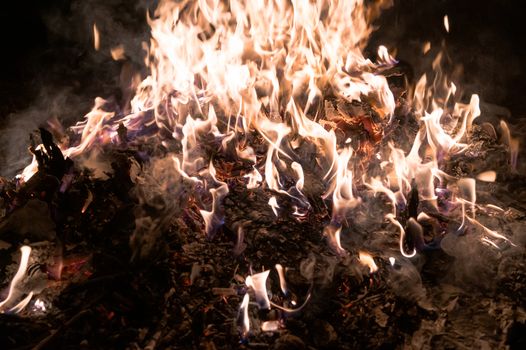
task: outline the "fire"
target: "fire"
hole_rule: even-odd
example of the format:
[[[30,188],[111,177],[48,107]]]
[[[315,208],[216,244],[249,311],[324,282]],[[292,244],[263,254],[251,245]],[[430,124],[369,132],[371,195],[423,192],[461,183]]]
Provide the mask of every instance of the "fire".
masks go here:
[[[346,255],[347,251],[341,246],[340,236],[341,232],[341,226],[329,225],[327,226],[326,226],[324,230],[324,234],[327,238],[329,246],[339,255]]]
[[[216,170],[211,162],[208,169],[208,173],[215,183],[219,185],[217,188],[211,188],[209,191],[212,198],[212,203],[210,211],[204,210],[199,210],[204,220],[205,224],[205,229],[208,236],[212,236],[216,229],[220,226],[221,222],[221,216],[217,213],[220,211],[220,207],[221,199],[228,194],[229,190],[227,184],[221,181],[216,178]]]
[[[269,270],[263,272],[248,276],[247,277],[245,282],[247,286],[251,288],[255,294],[256,301],[260,309],[270,309],[270,301],[268,295],[266,284],[267,279],[270,272]]]
[[[370,273],[374,273],[374,272],[378,271],[378,267],[375,262],[372,256],[368,253],[360,251],[359,254],[359,260],[362,265],[370,267],[369,268]]]
[[[448,15],[445,15],[443,19],[445,31],[449,33],[450,29],[450,27]]]
[[[306,195],[306,168],[321,176],[325,188],[324,199],[332,203],[331,220],[323,232],[338,255],[346,252],[340,243],[341,227],[351,225],[352,211],[359,210],[366,192],[357,188],[363,187],[386,196],[392,204],[392,211],[384,217],[400,229],[400,250],[403,256],[412,257],[417,251],[404,252],[405,229],[397,217],[397,210],[406,206],[413,190],[417,190],[419,199],[438,209],[438,193],[445,188],[458,192],[456,197],[463,209],[467,204],[474,218],[476,200],[474,189],[466,194],[467,180],[454,178],[442,171],[444,163],[450,156],[467,152],[473,122],[480,114],[478,95],[473,94],[468,104],[457,101],[457,87],[441,69],[442,52],[433,61],[434,77],[424,74],[413,89],[409,101],[420,127],[413,139],[381,146],[383,128],[393,122],[396,102],[383,71],[398,63],[385,46],[378,46],[376,62],[366,58],[362,52],[373,29],[372,22],[382,8],[390,5],[391,1],[336,0],[180,1],[162,0],[148,22],[151,28],[151,39],[145,59],[149,74],[137,86],[126,115],[109,110],[105,100],[97,98],[93,108],[72,130],[78,134],[78,143],[60,146],[64,155],[73,158],[92,153],[101,145],[121,142],[118,131],[121,126],[125,127],[130,138],[157,140],[169,149],[174,162],[173,170],[195,186],[194,196],[204,223],[207,236],[212,237],[224,221],[221,204],[229,192],[229,183],[218,179],[207,145],[217,144],[219,153],[229,154],[233,151],[238,160],[249,163],[252,169],[243,173],[248,190],[269,190],[268,204],[276,216],[280,216],[279,196],[288,196],[294,203],[294,215],[301,219],[312,206]],[[342,104],[367,103],[378,120],[374,123],[368,119],[354,120],[355,115],[346,116],[335,109],[329,97],[338,99]],[[350,120],[371,133],[370,145],[353,139],[354,135],[337,136],[340,124]],[[519,142],[512,137],[506,122],[501,122],[502,141],[508,148],[510,166],[516,169]],[[367,149],[381,160],[382,172],[369,176],[363,169],[368,160]],[[302,143],[313,147],[315,164],[308,164],[298,153]],[[21,174],[22,181],[27,181],[37,170],[36,158]],[[113,59],[122,59],[125,54],[122,45],[111,49]],[[100,31],[93,24],[94,49],[100,49]],[[494,181],[495,176],[489,172],[476,176],[481,181]],[[264,154],[257,153],[254,138],[264,142]],[[451,30],[447,14],[443,19],[446,31]],[[430,51],[430,43],[425,43],[423,53]],[[91,201],[89,196],[83,212]]]
[[[277,202],[277,200],[275,196],[271,196],[268,202],[268,203],[275,215],[278,216],[278,209],[280,208]]]
[[[4,312],[6,310],[17,313],[23,310],[27,305],[33,296],[33,292],[31,292],[20,302],[13,306],[12,305],[20,296],[20,292],[18,288],[19,285],[25,277],[28,266],[30,254],[32,249],[28,246],[22,246],[20,249],[21,253],[21,257],[19,267],[17,272],[10,283],[7,297],[0,303],[0,312]]]
[[[237,321],[238,327],[242,337],[246,338],[250,330],[250,320],[248,316],[248,308],[251,295],[254,295],[257,305],[260,310],[269,310],[273,308],[280,310],[283,314],[293,314],[302,310],[308,303],[311,297],[311,290],[308,292],[302,305],[294,309],[289,308],[278,304],[272,301],[268,296],[273,294],[267,290],[267,280],[270,273],[270,269],[260,273],[252,274],[246,277],[245,283],[248,288],[247,292],[244,296],[239,308]],[[285,269],[280,264],[276,264],[275,267],[279,277],[280,288],[285,296],[289,294],[285,277]],[[266,332],[275,331],[279,329],[281,325],[281,320],[264,321],[261,325],[261,331]],[[294,306],[298,305],[293,298],[290,302]]]
[[[422,75],[412,91],[409,102],[420,126],[414,138],[396,144],[391,140],[382,146],[383,127],[393,122],[396,102],[383,71],[398,64],[386,46],[379,46],[375,62],[363,55],[363,50],[373,29],[372,22],[382,8],[390,5],[391,1],[336,0],[178,1],[161,0],[153,16],[147,15],[152,37],[144,60],[150,72],[137,86],[126,115],[109,109],[105,100],[97,97],[93,109],[72,130],[78,134],[78,143],[61,146],[65,156],[73,158],[96,151],[99,145],[120,143],[118,128],[125,127],[130,138],[156,139],[169,149],[174,162],[173,170],[195,186],[194,194],[208,237],[212,237],[224,221],[221,204],[229,192],[229,182],[219,179],[206,145],[217,144],[219,153],[234,154],[238,160],[249,163],[252,170],[242,173],[248,190],[268,190],[268,204],[276,216],[280,215],[281,195],[294,201],[295,216],[301,217],[312,207],[306,194],[306,170],[319,174],[325,188],[323,199],[331,202],[332,212],[324,234],[337,255],[346,253],[340,242],[342,227],[352,225],[352,211],[359,210],[367,191],[358,189],[365,187],[375,194],[382,193],[391,203],[393,211],[384,217],[399,229],[401,255],[413,257],[418,251],[404,251],[406,229],[397,216],[398,210],[405,207],[413,190],[417,191],[419,200],[430,204],[438,211],[438,194],[445,189],[456,191],[455,203],[462,205],[464,226],[467,204],[471,219],[475,219],[476,202],[475,179],[456,179],[441,170],[448,157],[468,151],[473,122],[480,114],[478,94],[472,95],[468,103],[458,102],[457,87],[441,69],[442,52],[433,61],[434,76]],[[369,120],[354,121],[354,115],[346,116],[335,109],[329,97],[348,104],[359,102],[367,103],[378,120],[374,123]],[[371,134],[371,145],[355,140],[353,135],[337,136],[344,118],[351,119]],[[506,123],[501,122],[502,142],[509,148],[509,164],[516,170],[519,141],[513,138]],[[370,176],[363,168],[368,161],[366,148],[382,160],[380,172]],[[315,164],[307,164],[298,151],[303,143],[312,146]],[[27,181],[37,170],[36,158],[21,174],[22,181]],[[124,58],[124,46],[116,46],[110,51],[115,60]],[[495,181],[495,173],[485,172],[475,177],[481,181]],[[94,49],[100,49],[100,32],[93,24]],[[256,137],[265,144],[263,155],[252,142]],[[445,31],[450,32],[450,22],[447,14],[443,19]],[[430,51],[430,42],[424,44],[423,53]],[[90,195],[83,207],[84,212],[92,199]]]
[[[188,195],[191,213],[202,223],[204,237],[212,239],[229,220],[223,205],[235,184],[247,189],[248,196],[261,193],[279,225],[285,215],[292,214],[292,220],[305,222],[314,217],[325,225],[316,233],[325,238],[336,262],[351,261],[349,251],[358,251],[358,262],[373,275],[379,270],[377,262],[386,261],[384,273],[396,271],[431,245],[427,240],[431,235],[434,244],[445,236],[444,229],[435,217],[447,217],[458,234],[470,234],[491,249],[500,249],[510,241],[505,235],[479,221],[481,215],[505,210],[494,205],[477,203],[485,197],[477,194],[477,182],[497,182],[497,171],[479,168],[475,174],[447,174],[449,160],[470,152],[476,119],[481,115],[479,95],[474,94],[466,100],[460,100],[460,90],[441,68],[445,53],[438,53],[433,62],[433,72],[423,74],[402,98],[389,84],[388,72],[397,66],[395,49],[380,45],[374,58],[365,57],[363,51],[374,28],[372,24],[380,9],[390,4],[390,0],[227,0],[172,1],[161,0],[154,14],[147,13],[152,36],[149,45],[145,44],[148,75],[128,88],[135,93],[123,110],[114,110],[106,100],[97,98],[91,111],[71,129],[76,135],[72,143],[59,146],[64,155],[87,167],[89,159],[96,159],[102,149],[145,143],[156,146],[156,152],[140,166],[153,169],[147,180],[143,173],[132,178],[138,188],[151,179],[155,185],[139,194],[139,202],[158,194],[174,197]],[[242,295],[235,324],[243,340],[256,331],[271,332],[283,329],[285,317],[300,311],[310,300],[314,282],[299,307],[291,271],[275,263],[281,293],[276,293],[277,283],[269,283],[270,270],[265,270],[272,261],[256,273],[251,272],[231,295]],[[360,242],[346,237],[358,224],[372,196],[382,209],[374,208],[381,224],[395,236],[394,251],[369,253],[351,245]],[[18,271],[11,281],[7,298],[0,303],[0,312],[20,312],[35,298],[32,311],[43,313],[52,306],[36,292],[23,293],[19,290],[27,271],[31,248],[24,245]],[[499,124],[502,145],[507,148],[509,169],[517,171],[519,140],[513,137],[509,126],[503,121]],[[226,229],[234,229],[235,242],[232,251],[239,261],[252,261],[245,256],[254,234],[236,223]],[[136,229],[163,231],[151,217],[136,217]],[[403,125],[399,111],[406,107],[415,129],[397,133]],[[37,156],[20,175],[21,182],[27,182],[38,170]],[[249,308],[257,304],[259,315],[271,314],[270,320],[251,323]],[[126,60],[125,46],[119,45],[110,50],[113,60]],[[141,248],[141,235],[134,233],[130,240],[135,256]],[[93,24],[93,48],[100,50],[100,30]],[[89,190],[81,212],[89,212],[95,196]],[[427,41],[422,48],[422,53],[429,56],[436,52]],[[442,19],[446,33],[451,32],[448,15]],[[174,190],[184,182],[185,190]],[[60,279],[61,264],[55,276]],[[168,211],[174,216],[181,214],[177,211]],[[128,137],[120,136],[123,128]]]
[[[404,246],[405,238],[406,233],[404,228],[400,223],[395,217],[392,213],[386,215],[386,217],[390,222],[396,226],[397,226],[400,231],[399,248],[401,253],[404,257],[411,258],[415,256],[417,252],[415,248],[411,253],[407,253],[405,250]]]
[[[501,121],[500,126],[503,132],[501,141],[508,146],[510,157],[510,164],[513,170],[516,170],[518,153],[519,147],[519,140],[512,137],[508,126],[505,121]]]
[[[489,170],[491,171],[486,171],[478,174],[476,178],[481,181],[488,182],[495,182],[497,176],[495,171]]]
[[[276,264],[275,267],[278,273],[279,277],[280,287],[284,295],[286,295],[288,294],[288,290],[286,281],[285,276],[285,270],[282,266],[281,264]]]
[[[238,315],[239,327],[240,332],[242,336],[242,337],[246,337],[248,334],[250,330],[250,322],[248,314],[248,307],[250,299],[249,294],[245,294],[243,298],[243,300],[240,306]]]
[[[414,86],[407,101],[419,125],[411,140],[384,139],[384,129],[394,123],[397,104],[384,72],[398,63],[385,46],[379,46],[375,61],[363,56],[363,50],[373,29],[372,22],[381,8],[389,5],[390,1],[339,0],[177,1],[162,0],[148,22],[151,28],[151,39],[145,59],[149,74],[138,85],[126,113],[111,110],[104,99],[96,98],[94,108],[71,130],[78,135],[75,143],[60,146],[65,157],[76,158],[96,154],[101,145],[122,144],[118,131],[124,126],[129,138],[162,145],[170,166],[162,169],[191,184],[192,195],[202,219],[206,236],[211,239],[225,221],[222,202],[230,192],[228,174],[217,165],[215,154],[230,156],[248,167],[240,176],[249,191],[265,191],[267,202],[277,218],[286,210],[285,200],[290,200],[299,221],[311,208],[308,175],[316,175],[324,187],[320,193],[331,209],[322,233],[335,253],[341,257],[348,255],[340,237],[353,222],[354,214],[371,194],[385,197],[390,207],[381,217],[399,232],[399,249],[402,256],[412,259],[423,247],[423,227],[420,222],[430,218],[424,211],[410,217],[398,215],[416,200],[441,215],[458,215],[462,219],[461,230],[469,226],[481,231],[481,241],[496,248],[507,237],[477,221],[476,181],[496,181],[496,171],[487,171],[461,178],[446,174],[444,165],[451,157],[469,151],[474,120],[481,115],[479,95],[473,94],[467,103],[458,100],[457,87],[441,69],[442,53],[433,60],[434,75],[423,75]],[[14,306],[18,285],[25,275],[31,248],[24,245],[19,270],[10,284],[8,297],[0,304],[0,310],[20,311],[30,302],[32,292]],[[269,274],[268,270],[246,277],[246,286],[262,309],[276,307],[285,312],[296,311],[276,305],[270,300],[266,285]],[[502,143],[508,148],[510,168],[517,168],[519,141],[513,137],[505,121],[500,124]],[[250,296],[246,293],[240,307],[240,330],[244,337],[250,332],[248,313]],[[370,254],[360,251],[358,260],[373,273],[379,269]],[[26,183],[37,170],[37,158],[19,176]],[[241,254],[245,248],[243,229],[239,227],[234,253]],[[440,195],[449,191],[452,195],[448,204],[459,209],[449,210],[440,206]],[[288,291],[283,267],[277,264],[281,290],[285,296]],[[115,46],[110,53],[115,60],[125,59],[124,46]],[[94,49],[100,50],[100,33],[95,23],[93,29]],[[351,108],[355,103],[370,106],[365,117]],[[360,126],[368,136],[362,140],[348,130]],[[374,173],[367,172],[374,156],[380,165]],[[279,329],[279,321],[262,325],[263,330]],[[89,191],[81,212],[86,211],[94,197]],[[407,246],[406,234],[417,239],[413,246]],[[443,18],[445,31],[450,32],[449,18]],[[424,55],[431,49],[429,41],[423,48]],[[167,183],[158,187],[167,191],[172,184]],[[395,265],[395,257],[389,257],[390,265]],[[304,157],[307,148],[312,158]]]
[[[93,44],[96,51],[97,49],[97,52],[100,48],[100,34],[96,24],[97,23],[93,24]]]

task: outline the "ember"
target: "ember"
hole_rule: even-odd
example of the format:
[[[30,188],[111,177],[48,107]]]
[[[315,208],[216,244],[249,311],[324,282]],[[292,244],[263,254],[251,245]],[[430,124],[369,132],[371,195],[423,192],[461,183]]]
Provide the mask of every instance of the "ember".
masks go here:
[[[523,194],[526,183],[520,138],[524,132],[514,119],[493,113],[476,93],[468,94],[451,65],[446,38],[440,46],[424,40],[416,50],[431,63],[416,80],[412,74],[419,69],[397,58],[396,48],[372,42],[381,13],[393,6],[392,1],[336,0],[185,1],[163,0],[145,9],[150,43],[142,42],[144,66],[140,69],[129,41],[116,42],[104,16],[91,17],[88,33],[92,54],[121,67],[119,96],[97,99],[90,111],[67,128],[50,116],[30,137],[29,148],[32,158],[12,179],[0,178],[0,253],[4,291],[0,296],[0,324],[9,331],[0,340],[8,348],[208,348],[259,347],[279,349],[340,348],[520,347],[526,322],[524,258],[526,207]],[[436,15],[443,37],[459,31],[454,13]]]

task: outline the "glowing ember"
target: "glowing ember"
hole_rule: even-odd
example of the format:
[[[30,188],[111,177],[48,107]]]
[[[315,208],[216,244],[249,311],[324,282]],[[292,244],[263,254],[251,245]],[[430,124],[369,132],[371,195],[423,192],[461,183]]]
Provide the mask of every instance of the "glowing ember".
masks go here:
[[[37,299],[36,301],[35,299],[34,306],[35,310],[42,312],[45,312],[47,309],[45,304],[43,300]]]
[[[264,321],[261,326],[261,330],[265,332],[270,332],[279,330],[280,324],[280,322],[278,321]]]

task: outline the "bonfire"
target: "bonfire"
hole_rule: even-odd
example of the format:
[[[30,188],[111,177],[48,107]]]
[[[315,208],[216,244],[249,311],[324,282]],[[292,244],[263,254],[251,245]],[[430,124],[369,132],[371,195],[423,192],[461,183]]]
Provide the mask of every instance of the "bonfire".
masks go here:
[[[394,48],[380,45],[370,58],[364,53],[378,17],[391,1],[333,0],[161,1],[147,15],[151,38],[144,46],[144,73],[133,73],[126,90],[132,92],[126,101],[97,97],[91,111],[67,128],[52,118],[30,137],[32,160],[14,179],[0,179],[0,232],[4,289],[0,297],[0,324],[12,334],[1,335],[2,348],[223,348],[305,349],[310,348],[498,348],[508,346],[516,329],[525,329],[524,206],[510,205],[514,183],[525,183],[519,158],[520,139],[505,119],[493,124],[483,117],[478,94],[466,96],[448,76],[446,47],[432,51],[426,42],[421,55],[435,55],[427,73],[413,80],[411,68],[397,60]],[[93,24],[93,50],[100,50],[106,34]],[[121,45],[110,49],[114,60],[126,62],[126,49]],[[443,16],[444,37],[455,25]]]

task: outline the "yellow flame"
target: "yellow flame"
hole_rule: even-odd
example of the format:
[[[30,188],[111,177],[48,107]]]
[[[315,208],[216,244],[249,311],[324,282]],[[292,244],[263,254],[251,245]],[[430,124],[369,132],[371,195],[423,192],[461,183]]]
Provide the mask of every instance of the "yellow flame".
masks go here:
[[[78,134],[78,143],[62,149],[65,156],[74,158],[101,145],[117,142],[121,123],[131,133],[152,127],[159,131],[157,135],[171,135],[161,141],[164,147],[173,140],[181,150],[180,154],[171,154],[176,172],[203,190],[195,194],[198,203],[212,203],[200,210],[209,234],[222,222],[219,216],[220,203],[229,191],[227,183],[218,180],[206,144],[216,142],[224,150],[249,163],[252,168],[245,176],[248,190],[262,187],[272,193],[288,196],[309,209],[310,205],[304,193],[306,182],[300,149],[305,144],[313,147],[315,173],[319,174],[325,188],[323,198],[332,201],[331,223],[323,230],[331,245],[339,255],[346,253],[340,244],[341,227],[349,223],[352,211],[363,202],[356,190],[363,184],[375,193],[384,193],[392,204],[393,211],[386,218],[400,229],[400,250],[406,258],[416,255],[403,250],[405,230],[396,217],[397,206],[406,206],[409,193],[416,187],[420,199],[438,208],[437,200],[441,187],[457,182],[456,199],[462,206],[464,218],[466,204],[471,205],[472,220],[475,214],[475,188],[467,195],[470,181],[456,179],[440,170],[445,159],[468,150],[473,121],[480,115],[479,95],[472,95],[468,103],[460,103],[457,87],[441,69],[444,53],[439,53],[433,61],[434,75],[422,75],[410,95],[410,103],[420,127],[408,153],[405,144],[380,146],[373,150],[381,162],[382,172],[371,177],[364,173],[364,163],[354,135],[345,135],[345,144],[336,136],[339,129],[326,120],[324,111],[336,111],[328,97],[348,102],[363,102],[370,106],[382,125],[390,124],[397,102],[382,71],[398,63],[385,46],[379,45],[375,63],[362,53],[373,30],[372,21],[390,1],[338,0],[296,0],[222,1],[218,0],[180,1],[161,0],[154,14],[147,19],[151,29],[151,42],[143,47],[148,51],[144,61],[150,73],[137,87],[129,107],[130,113],[124,116],[107,110],[108,101],[97,97],[94,107],[72,130]],[[511,168],[516,169],[519,141],[511,137],[507,123],[501,122],[502,142],[509,148]],[[20,175],[26,181],[37,171],[37,163],[36,158]],[[114,59],[124,59],[124,48],[121,44],[110,51]],[[94,47],[100,49],[100,35],[95,23],[93,27]],[[276,216],[279,208],[276,196],[271,196],[268,202]],[[291,168],[296,180],[294,187],[286,188]],[[444,18],[444,27],[449,33],[450,25],[447,14]],[[251,141],[255,138],[262,142],[265,152]],[[477,178],[483,180],[492,179],[491,174],[480,174]],[[428,41],[423,48],[424,54],[431,49]],[[294,205],[297,218],[303,214]],[[264,159],[257,159],[256,154],[264,153]]]
[[[369,268],[370,273],[373,273],[379,270],[372,256],[368,253],[361,251],[359,251],[359,260],[362,265],[370,267]]]
[[[97,50],[98,51],[100,47],[100,34],[96,24],[94,22],[93,27],[93,42],[95,50]]]
[[[124,60],[126,56],[125,55],[125,50],[123,45],[122,44],[115,47],[111,48],[110,52],[113,60],[117,61],[122,60]]]
[[[8,294],[5,300],[0,303],[0,312],[4,312],[4,311],[19,295],[17,288],[20,283],[25,277],[28,266],[29,259],[31,252],[31,247],[27,246],[22,246],[20,249],[21,253],[21,257],[19,267],[17,271],[10,284]],[[33,294],[31,292],[28,296],[27,303],[25,299],[21,302],[16,305],[12,310],[18,312],[25,307],[31,298]]]
[[[486,182],[495,182],[496,178],[496,172],[491,170],[490,171],[486,171],[478,174],[476,177],[478,180]]]
[[[426,41],[423,46],[422,49],[423,54],[426,54],[431,48],[431,43],[428,41]]]

